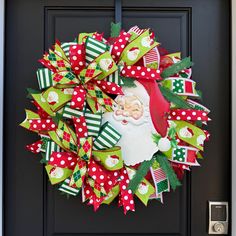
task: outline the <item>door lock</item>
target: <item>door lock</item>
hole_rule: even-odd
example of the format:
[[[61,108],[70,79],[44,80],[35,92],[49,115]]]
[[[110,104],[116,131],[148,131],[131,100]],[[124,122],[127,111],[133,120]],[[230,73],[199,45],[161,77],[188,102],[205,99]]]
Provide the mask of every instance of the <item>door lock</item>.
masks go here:
[[[214,231],[218,233],[224,233],[225,229],[224,224],[219,222],[217,223],[215,223],[213,227]]]
[[[209,228],[208,233],[217,235],[218,234],[227,234],[228,232],[228,202],[217,202],[209,201]]]

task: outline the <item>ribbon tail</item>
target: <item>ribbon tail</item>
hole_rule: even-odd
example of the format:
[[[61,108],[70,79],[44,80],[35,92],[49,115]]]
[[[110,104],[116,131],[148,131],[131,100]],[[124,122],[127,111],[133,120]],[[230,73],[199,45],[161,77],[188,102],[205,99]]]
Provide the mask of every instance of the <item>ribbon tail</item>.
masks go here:
[[[150,97],[150,105],[149,103],[151,117],[154,127],[159,134],[163,137],[166,136],[168,126],[168,122],[166,116],[170,109],[170,103],[166,101],[161,92],[156,81],[146,80],[144,80],[140,79],[139,82],[144,86]]]

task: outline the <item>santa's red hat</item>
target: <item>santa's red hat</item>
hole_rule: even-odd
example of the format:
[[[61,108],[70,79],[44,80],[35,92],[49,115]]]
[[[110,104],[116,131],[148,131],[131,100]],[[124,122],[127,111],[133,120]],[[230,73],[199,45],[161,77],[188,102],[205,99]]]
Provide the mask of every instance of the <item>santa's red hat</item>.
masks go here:
[[[192,136],[194,133],[192,129],[188,127],[187,130],[190,134],[191,133]]]
[[[141,185],[147,186],[147,184],[143,181],[142,180]]]
[[[119,157],[116,155],[111,155],[110,158],[119,160]]]
[[[49,174],[50,174],[57,169],[55,168],[57,167],[53,167],[49,172]]]
[[[137,47],[131,47],[133,48],[129,49],[129,52],[131,52],[135,50],[139,50],[139,48]]]
[[[136,80],[141,83],[143,85],[147,92],[150,97],[150,101],[149,105],[150,113],[153,124],[154,127],[159,134],[163,137],[165,137],[167,132],[168,125],[167,118],[167,113],[169,112],[170,108],[170,102],[166,101],[159,88],[157,82],[153,80],[140,79]]]
[[[108,69],[110,70],[113,66],[114,62],[113,61],[109,64]]]
[[[56,104],[56,101],[51,101],[53,102],[48,102],[50,106],[51,104],[52,106]]]

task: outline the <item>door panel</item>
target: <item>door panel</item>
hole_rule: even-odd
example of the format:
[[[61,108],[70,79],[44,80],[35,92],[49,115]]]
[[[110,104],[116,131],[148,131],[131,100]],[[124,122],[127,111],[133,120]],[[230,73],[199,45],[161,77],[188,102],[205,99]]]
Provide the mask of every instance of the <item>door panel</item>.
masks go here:
[[[78,198],[72,198],[67,202],[64,197],[50,185],[48,187],[48,205],[47,222],[49,235],[53,233],[59,234],[63,232],[72,233],[82,233],[84,232],[91,233],[153,233],[159,232],[176,234],[180,233],[184,235],[186,231],[186,211],[181,209],[187,209],[188,200],[186,197],[186,189],[179,189],[171,196],[166,195],[166,202],[168,198],[168,204],[163,205],[153,201],[148,208],[139,203],[136,207],[136,214],[129,214],[124,218],[122,210],[117,209],[117,202],[110,207],[104,206],[101,210],[94,214],[92,209],[80,203]],[[73,39],[78,32],[104,31],[105,35],[109,36],[110,23],[113,19],[114,14],[113,9],[105,9],[95,8],[92,10],[85,10],[80,8],[60,7],[60,9],[50,7],[46,9],[47,14],[45,24],[46,31],[45,38],[49,40],[46,44],[46,48],[53,44],[56,38],[64,41]],[[187,15],[183,12],[172,12],[161,13],[157,10],[151,12],[150,26],[156,29],[158,24],[158,28],[165,32],[165,28],[167,24],[174,26],[177,36],[177,40],[173,37],[169,40],[170,44],[175,50],[179,51],[181,47],[181,37],[186,37],[186,19]],[[140,25],[143,19],[133,11],[130,12],[126,11],[123,18],[124,25],[127,28],[135,24]],[[149,17],[149,12],[147,10],[139,12],[143,18]],[[82,220],[78,221],[78,211],[83,216]],[[156,212],[162,216],[157,222],[156,217]],[[181,25],[185,25],[185,30],[181,32]],[[169,222],[169,228],[166,228],[166,222]],[[54,220],[54,228],[51,221]],[[162,36],[168,38],[166,34]],[[126,26],[127,21],[130,23]],[[114,222],[120,222],[117,224]]]
[[[81,199],[72,197],[68,200],[48,182],[47,177],[37,159],[23,149],[25,145],[34,141],[37,137],[16,126],[24,117],[24,108],[29,106],[29,102],[25,97],[25,87],[37,88],[37,82],[35,70],[40,66],[37,61],[42,55],[57,39],[61,41],[70,41],[80,32],[86,32],[96,31],[103,32],[109,37],[110,23],[115,17],[115,4],[111,1],[63,1],[44,1],[12,0],[7,6],[5,99],[5,129],[4,133],[5,149],[5,236],[33,235],[37,236],[94,235],[126,235],[130,234],[141,235],[161,235],[201,236],[206,235],[207,219],[207,200],[230,200],[230,115],[229,16],[229,1],[220,0],[156,1],[152,0],[142,1],[122,1],[122,22],[125,29],[137,24],[142,28],[151,27],[157,33],[157,38],[169,52],[181,51],[183,56],[192,56],[195,63],[193,71],[193,79],[197,81],[198,89],[203,91],[204,104],[212,110],[211,117],[214,121],[210,124],[211,140],[207,145],[205,155],[206,159],[202,162],[202,168],[194,168],[192,174],[186,173],[182,186],[175,191],[164,195],[164,204],[152,201],[147,208],[137,201],[136,206],[136,212],[124,216],[122,210],[117,208],[117,203],[102,207],[95,214],[91,208],[81,203]]]

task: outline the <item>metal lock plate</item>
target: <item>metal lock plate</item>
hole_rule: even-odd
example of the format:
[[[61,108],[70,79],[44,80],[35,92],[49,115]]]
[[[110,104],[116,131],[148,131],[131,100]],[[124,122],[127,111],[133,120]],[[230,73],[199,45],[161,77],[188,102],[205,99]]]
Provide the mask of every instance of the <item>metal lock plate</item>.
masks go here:
[[[228,232],[228,202],[217,202],[209,201],[209,227],[208,234],[212,234],[216,235],[221,234],[227,234]]]

